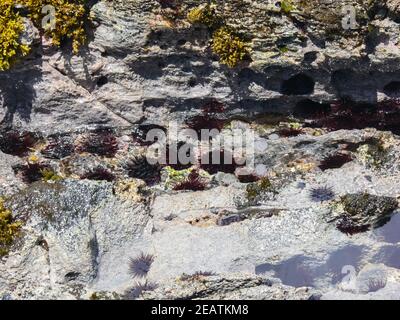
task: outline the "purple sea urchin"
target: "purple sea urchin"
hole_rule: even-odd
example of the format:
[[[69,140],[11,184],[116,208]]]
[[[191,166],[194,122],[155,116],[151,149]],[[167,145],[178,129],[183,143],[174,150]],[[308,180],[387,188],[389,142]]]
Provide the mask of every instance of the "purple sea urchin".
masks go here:
[[[323,186],[323,187],[312,188],[310,191],[309,196],[310,199],[315,202],[322,202],[332,200],[335,196],[335,194],[332,188],[327,186]]]
[[[202,109],[202,112],[206,114],[213,114],[220,113],[224,112],[225,108],[224,104],[219,102],[215,100],[213,100],[203,105],[201,109]]]
[[[44,157],[52,159],[62,159],[70,155],[74,152],[74,147],[73,143],[64,137],[53,137],[48,140],[48,144],[46,146],[42,151],[41,149],[41,153]]]
[[[205,190],[206,186],[206,184],[201,178],[197,170],[193,170],[189,175],[186,180],[185,180],[174,186],[173,190],[177,191],[182,190],[200,191]]]
[[[374,104],[361,104],[345,99],[331,104],[331,111],[328,113],[324,113],[319,116],[314,118],[315,119],[311,125],[313,127],[326,128],[332,131],[344,129],[346,130],[370,128],[375,128],[384,131],[390,131],[395,134],[400,134],[400,99],[393,98]]]
[[[146,157],[142,156],[143,157],[138,157],[129,159],[123,166],[124,169],[127,173],[130,178],[135,178],[140,179],[145,181],[147,185],[154,185],[160,181],[160,171],[161,167],[156,164],[151,164],[147,161]]]
[[[86,152],[106,157],[111,157],[115,156],[115,155],[118,150],[118,143],[116,138],[112,132],[108,130],[100,131],[90,133],[82,139],[77,147],[77,152]]]
[[[6,132],[0,133],[0,150],[4,153],[22,157],[26,155],[34,146],[40,138],[35,134],[30,132],[24,131],[11,130]]]
[[[13,167],[14,173],[22,179],[25,183],[29,184],[43,179],[43,172],[46,170],[51,170],[51,167],[45,164],[41,163],[28,163],[25,165],[18,165]]]
[[[200,140],[201,136],[202,130],[209,130],[216,129],[219,131],[223,129],[226,120],[220,119],[207,114],[203,115],[202,113],[201,115],[197,115],[193,117],[186,121],[186,125],[191,129],[195,130]]]
[[[105,168],[99,167],[97,167],[84,174],[80,176],[80,179],[84,179],[102,181],[106,181],[111,182],[115,180],[115,175],[109,170]]]
[[[217,157],[213,156],[214,152],[212,151],[207,154],[208,159],[208,163],[204,163],[204,161],[201,161],[200,167],[204,170],[211,174],[215,174],[218,172],[231,173],[235,173],[236,168],[241,167],[241,165],[237,164],[233,155],[229,152],[224,150],[220,150],[220,151],[216,153]]]
[[[134,258],[130,258],[129,265],[129,270],[130,274],[134,277],[142,278],[146,277],[146,276],[150,270],[151,266],[154,261],[154,256],[150,254],[146,254],[142,253],[141,254]]]

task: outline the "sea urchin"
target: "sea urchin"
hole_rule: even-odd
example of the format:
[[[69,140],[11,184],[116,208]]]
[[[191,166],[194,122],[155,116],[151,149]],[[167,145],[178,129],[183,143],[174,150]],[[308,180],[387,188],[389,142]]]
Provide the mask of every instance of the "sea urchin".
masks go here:
[[[332,200],[335,196],[335,194],[332,188],[327,186],[323,186],[323,187],[312,188],[309,195],[310,199],[315,202],[322,202]]]
[[[129,265],[129,271],[130,273],[133,277],[144,278],[150,270],[151,266],[154,261],[154,256],[150,254],[146,254],[142,253],[141,254],[134,258],[130,258]]]

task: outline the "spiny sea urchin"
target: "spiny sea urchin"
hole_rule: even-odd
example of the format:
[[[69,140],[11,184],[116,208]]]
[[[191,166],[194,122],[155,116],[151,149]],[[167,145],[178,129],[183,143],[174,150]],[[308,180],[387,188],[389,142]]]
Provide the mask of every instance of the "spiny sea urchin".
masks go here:
[[[13,167],[13,169],[14,173],[22,179],[25,183],[29,184],[43,179],[43,173],[46,171],[51,171],[51,167],[49,165],[41,163],[28,163],[24,165],[17,165]]]
[[[37,143],[40,138],[37,134],[31,132],[23,131],[12,130],[0,133],[0,150],[5,153],[17,156],[25,156],[30,150]]]
[[[157,164],[150,164],[144,155],[139,157],[129,159],[124,163],[123,167],[127,174],[131,178],[135,178],[140,179],[145,181],[147,185],[153,185],[159,182],[161,177],[160,173],[161,167]]]
[[[194,116],[186,121],[186,123],[187,127],[194,130],[197,134],[199,139],[201,139],[201,136],[202,130],[211,130],[215,129],[219,131],[223,129],[225,122],[225,120],[218,118],[208,114],[202,114]]]
[[[201,161],[200,166],[201,168],[211,174],[215,174],[219,172],[230,173],[234,173],[237,167],[242,167],[242,165],[237,164],[234,157],[232,153],[222,149],[223,150],[217,151],[211,151],[206,155],[206,159],[208,159],[207,163],[203,163],[206,161]]]
[[[101,167],[97,167],[93,169],[80,176],[80,179],[84,179],[100,181],[106,181],[111,182],[115,180],[116,178],[114,174],[109,170],[105,168]]]
[[[87,152],[92,154],[96,154],[100,156],[109,157],[114,157],[118,150],[118,143],[116,138],[112,131],[108,130],[97,130],[99,131],[92,132],[85,136],[83,138],[79,143],[76,149],[79,152]]]
[[[322,202],[332,200],[334,197],[335,199],[335,193],[332,188],[327,186],[322,186],[324,187],[319,187],[313,188],[310,190],[309,197],[312,201],[317,202]]]
[[[74,152],[74,146],[71,140],[66,137],[52,137],[48,139],[48,142],[46,146],[42,151],[41,149],[41,154],[45,157],[51,159],[62,159],[70,155]]]
[[[211,101],[206,103],[201,107],[202,112],[206,114],[213,114],[220,113],[224,112],[225,108],[224,104],[214,100]]]
[[[175,186],[174,186],[173,190],[178,191],[183,190],[200,191],[205,190],[206,186],[206,184],[200,176],[198,171],[196,170],[192,170],[186,179]]]
[[[154,256],[150,254],[145,254],[142,252],[141,254],[134,258],[130,258],[129,265],[129,270],[130,274],[134,277],[142,278],[146,277],[146,276],[150,270],[151,266],[154,261]]]

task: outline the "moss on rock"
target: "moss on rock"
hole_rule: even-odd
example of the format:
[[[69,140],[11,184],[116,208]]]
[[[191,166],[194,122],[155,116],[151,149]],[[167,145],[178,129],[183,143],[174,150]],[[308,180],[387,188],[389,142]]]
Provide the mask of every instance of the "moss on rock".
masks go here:
[[[4,203],[4,199],[0,197],[0,257],[8,254],[9,250],[15,239],[20,233],[20,229],[22,225],[22,222],[16,221],[12,215],[11,211],[5,208]]]
[[[29,47],[21,42],[21,35],[24,30],[24,25],[20,16],[15,10],[14,5],[15,5],[14,1],[8,0],[1,0],[0,3],[0,72],[9,69],[19,56],[25,56],[29,51]]]

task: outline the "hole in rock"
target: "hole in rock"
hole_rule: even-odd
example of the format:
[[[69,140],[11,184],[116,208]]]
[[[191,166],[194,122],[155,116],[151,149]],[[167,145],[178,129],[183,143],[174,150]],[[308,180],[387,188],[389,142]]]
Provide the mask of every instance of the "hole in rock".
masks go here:
[[[182,46],[186,44],[187,43],[186,39],[181,39],[177,41],[177,46]]]
[[[65,275],[64,277],[66,281],[72,281],[77,279],[80,275],[80,273],[78,272],[70,272],[66,274]]]
[[[310,51],[312,52],[306,52],[304,55],[304,60],[302,60],[306,63],[310,63],[314,62],[317,58],[318,57],[318,53],[314,51]]]
[[[276,133],[281,137],[289,138],[290,137],[295,137],[301,134],[303,134],[303,130],[299,129],[291,128],[283,128],[279,130]]]
[[[127,173],[130,178],[134,178],[141,179],[146,182],[147,185],[154,185],[160,181],[160,173],[161,167],[156,164],[151,164],[148,162],[146,157],[142,156],[143,157],[139,157],[128,159],[124,166],[123,166]]]
[[[168,8],[174,7],[175,3],[175,0],[158,0],[158,1],[163,9]]]
[[[388,84],[383,88],[383,92],[388,96],[397,98],[400,97],[400,81],[393,81]]]
[[[100,87],[101,87],[108,83],[108,78],[105,76],[101,76],[97,81],[97,86]]]
[[[192,78],[188,81],[188,86],[191,87],[195,87],[197,83],[196,79]]]
[[[331,111],[331,107],[330,104],[324,103],[319,103],[308,99],[301,101],[297,103],[293,111],[294,116],[302,118],[308,118],[310,119],[320,117],[326,115]]]
[[[312,94],[314,90],[315,84],[314,80],[312,78],[305,74],[298,74],[283,82],[281,88],[281,93],[287,95],[303,95]]]
[[[112,130],[100,129],[85,135],[78,144],[77,148],[76,148],[78,152],[82,153],[83,152],[87,152],[92,154],[96,154],[100,156],[109,157],[114,157],[118,150],[118,143],[117,139]]]
[[[352,161],[353,160],[350,154],[336,153],[325,158],[320,162],[319,168],[324,171],[330,169],[336,169],[340,168],[347,163]]]

